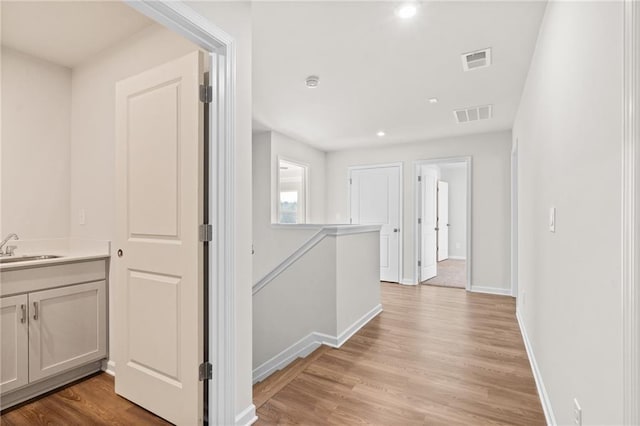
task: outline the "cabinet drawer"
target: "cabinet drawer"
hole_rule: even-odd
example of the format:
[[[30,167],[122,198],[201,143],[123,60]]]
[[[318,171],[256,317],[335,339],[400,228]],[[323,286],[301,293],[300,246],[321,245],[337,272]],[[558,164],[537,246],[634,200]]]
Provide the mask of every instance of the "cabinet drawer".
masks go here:
[[[106,280],[106,260],[93,260],[91,261],[76,262],[47,266],[43,266],[21,269],[15,269],[4,271],[0,273],[0,296],[31,292],[50,288],[101,280]]]
[[[104,358],[106,354],[106,281],[99,281],[90,283],[70,286],[30,293],[28,297],[29,327],[29,381],[33,382],[86,363]]]

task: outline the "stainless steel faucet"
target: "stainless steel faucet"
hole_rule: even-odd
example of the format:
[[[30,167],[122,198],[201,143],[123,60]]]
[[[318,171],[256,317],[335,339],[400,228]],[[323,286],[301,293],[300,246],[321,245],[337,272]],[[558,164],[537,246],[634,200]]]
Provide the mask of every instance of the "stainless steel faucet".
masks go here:
[[[0,242],[0,255],[13,255],[13,250],[9,251],[8,249],[5,254],[4,252],[3,254],[3,247],[12,239],[18,240],[19,239],[18,235],[14,233],[11,233]]]

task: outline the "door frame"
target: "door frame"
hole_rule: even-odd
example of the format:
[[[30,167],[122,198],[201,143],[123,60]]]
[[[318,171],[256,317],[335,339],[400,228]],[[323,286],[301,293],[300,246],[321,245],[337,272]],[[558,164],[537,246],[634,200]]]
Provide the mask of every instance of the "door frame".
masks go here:
[[[235,163],[234,157],[235,131],[236,42],[232,37],[186,4],[180,1],[154,0],[123,0],[129,6],[163,26],[193,42],[207,52],[211,72],[217,70],[217,108],[210,108],[208,119],[209,143],[217,140],[216,146],[209,150],[207,162],[210,171],[207,194],[209,201],[210,222],[215,230],[213,240],[209,247],[206,263],[210,272],[205,287],[209,315],[205,330],[209,362],[213,364],[213,378],[205,388],[205,415],[214,413],[215,418],[206,418],[210,424],[235,424],[235,279],[234,275],[235,183],[234,179]]]
[[[640,197],[636,196],[640,188],[640,53],[640,4],[633,0],[624,0],[624,75],[623,94],[624,98],[622,176],[622,292],[623,336],[623,424],[640,424],[640,409],[637,402],[640,398],[640,226],[637,225],[640,220]]]
[[[517,138],[513,141],[511,155],[511,255],[510,253],[511,266],[510,270],[511,276],[511,297],[518,298],[518,140]]]
[[[467,172],[467,197],[466,220],[467,224],[466,235],[466,270],[467,280],[465,287],[466,291],[471,291],[472,275],[472,216],[473,208],[472,204],[473,198],[472,176],[473,178],[472,160],[472,156],[460,156],[456,157],[448,157],[432,159],[417,160],[413,162],[414,166],[414,174],[413,178],[414,186],[414,208],[413,229],[414,251],[414,277],[415,285],[421,284],[420,269],[417,262],[421,259],[421,249],[420,251],[421,235],[420,229],[418,222],[420,215],[422,199],[418,178],[420,175],[420,167],[426,165],[436,165],[446,163],[465,163]]]
[[[373,164],[350,166],[347,167],[348,176],[347,179],[347,213],[350,225],[352,220],[351,211],[351,187],[352,171],[381,168],[398,167],[400,171],[399,174],[399,227],[400,231],[398,237],[398,283],[404,283],[405,279],[403,278],[404,266],[403,268],[404,220],[404,166],[404,162],[395,162],[391,163]]]

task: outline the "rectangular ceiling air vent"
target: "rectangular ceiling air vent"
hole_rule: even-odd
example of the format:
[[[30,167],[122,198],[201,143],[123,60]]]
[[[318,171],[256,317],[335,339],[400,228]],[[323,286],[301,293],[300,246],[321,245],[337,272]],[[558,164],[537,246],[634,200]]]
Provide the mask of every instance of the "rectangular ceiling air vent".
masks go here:
[[[462,62],[464,71],[468,71],[477,69],[487,67],[491,64],[491,48],[487,48],[485,49],[467,53],[461,55]]]
[[[492,117],[492,105],[485,105],[481,106],[464,109],[454,111],[454,115],[456,119],[457,123],[463,123],[488,119]]]

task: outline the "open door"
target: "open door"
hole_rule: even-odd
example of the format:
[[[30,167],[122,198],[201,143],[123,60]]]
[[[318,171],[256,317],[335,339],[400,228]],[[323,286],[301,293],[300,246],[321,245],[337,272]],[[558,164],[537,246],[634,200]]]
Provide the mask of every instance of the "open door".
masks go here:
[[[438,177],[436,171],[423,166],[421,176],[421,208],[422,212],[421,219],[421,257],[420,280],[424,281],[437,276],[437,187]]]
[[[116,87],[116,201],[117,216],[115,272],[116,284],[115,352],[116,370],[115,388],[117,393],[172,423],[194,425],[203,423],[203,383],[199,378],[199,367],[203,360],[204,323],[203,318],[203,245],[199,240],[199,227],[203,219],[204,182],[202,160],[204,117],[198,91],[203,78],[203,55],[198,51],[119,82]]]
[[[449,258],[449,183],[442,181],[438,181],[437,200],[438,198],[437,206],[438,216],[437,223],[438,241],[437,260],[442,261]]]

